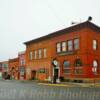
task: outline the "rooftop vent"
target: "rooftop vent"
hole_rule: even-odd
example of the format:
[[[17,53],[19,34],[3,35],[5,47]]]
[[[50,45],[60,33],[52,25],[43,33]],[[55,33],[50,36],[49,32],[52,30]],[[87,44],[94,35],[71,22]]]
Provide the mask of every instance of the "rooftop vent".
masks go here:
[[[90,15],[88,18],[88,21],[92,21],[92,17]]]

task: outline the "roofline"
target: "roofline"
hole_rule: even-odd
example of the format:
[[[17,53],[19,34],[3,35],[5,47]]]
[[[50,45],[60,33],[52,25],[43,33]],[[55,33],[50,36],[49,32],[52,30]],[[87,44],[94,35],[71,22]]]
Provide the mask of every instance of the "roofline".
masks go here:
[[[18,55],[22,55],[25,54],[26,51],[22,51],[18,52]]]
[[[100,27],[89,21],[85,21],[85,22],[80,23],[69,27],[64,29],[59,30],[55,32],[53,32],[49,34],[35,39],[25,42],[23,43],[26,45],[33,43],[35,43],[46,40],[51,39],[53,37],[59,36],[63,34],[66,34],[66,32],[71,32],[76,31],[83,28],[88,27],[89,27],[99,32],[100,32]]]

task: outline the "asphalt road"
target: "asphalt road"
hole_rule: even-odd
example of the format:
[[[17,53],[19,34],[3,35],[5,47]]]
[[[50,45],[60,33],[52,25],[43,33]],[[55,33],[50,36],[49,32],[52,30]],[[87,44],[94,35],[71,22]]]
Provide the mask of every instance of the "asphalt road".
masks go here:
[[[13,81],[9,80],[11,81],[0,81],[0,100],[100,100],[100,88],[96,88],[90,87],[92,88],[76,87],[69,87],[65,86],[67,87],[48,86],[42,85],[32,82],[25,82]]]

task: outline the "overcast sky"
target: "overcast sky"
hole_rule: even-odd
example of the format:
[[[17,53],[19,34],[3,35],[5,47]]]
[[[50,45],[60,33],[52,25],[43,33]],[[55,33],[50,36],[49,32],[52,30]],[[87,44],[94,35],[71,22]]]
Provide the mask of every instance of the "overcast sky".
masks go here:
[[[100,0],[0,0],[0,61],[2,61],[6,60],[10,58],[16,57],[19,51],[21,51],[25,50],[25,45],[23,45],[23,42],[28,41],[35,38],[39,37],[66,27],[70,26],[70,24],[73,20],[74,21],[78,22],[87,20],[88,16],[92,16],[93,18],[93,22],[100,26]]]

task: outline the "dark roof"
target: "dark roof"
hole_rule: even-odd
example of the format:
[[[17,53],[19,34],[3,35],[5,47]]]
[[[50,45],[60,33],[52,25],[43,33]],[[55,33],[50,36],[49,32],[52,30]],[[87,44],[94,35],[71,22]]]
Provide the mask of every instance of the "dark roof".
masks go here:
[[[10,59],[9,58],[9,62],[16,62],[20,59],[17,57],[16,58]]]
[[[77,24],[73,26],[60,30],[49,34],[38,38],[36,39],[25,42],[24,44],[28,45],[28,44],[40,42],[44,40],[51,39],[53,37],[59,36],[63,34],[64,34],[75,31],[82,29],[86,27],[92,28],[94,30],[98,32],[100,32],[100,27],[96,25],[95,24],[90,22],[91,21],[85,21],[85,22]]]

